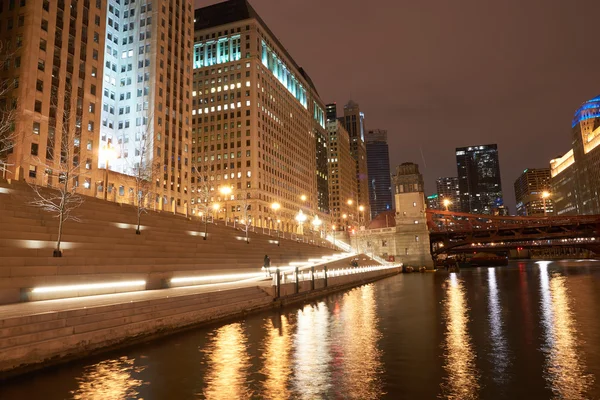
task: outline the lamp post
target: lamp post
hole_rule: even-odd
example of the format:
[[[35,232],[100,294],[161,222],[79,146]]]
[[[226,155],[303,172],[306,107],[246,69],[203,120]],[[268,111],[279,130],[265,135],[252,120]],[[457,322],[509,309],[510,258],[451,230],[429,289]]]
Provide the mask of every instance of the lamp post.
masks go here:
[[[108,190],[109,162],[116,158],[116,154],[115,149],[110,146],[110,143],[106,143],[108,144],[102,149],[101,155],[100,153],[101,158],[105,160],[105,176],[103,184],[104,188],[103,189],[104,200],[107,201],[108,197]]]
[[[207,240],[207,229],[208,211],[208,203],[206,206],[206,215],[204,216],[205,218],[205,230],[203,240]],[[213,209],[213,221],[214,219],[214,212],[218,213],[220,206],[218,203],[214,203],[212,207]]]
[[[319,229],[322,223],[322,220],[319,219],[318,215],[314,215],[316,216],[313,219],[312,224],[315,230]]]
[[[303,210],[299,210],[299,211],[295,218],[296,220],[300,225],[300,230],[302,235],[304,235],[303,228],[303,224],[306,220],[307,219],[306,215],[301,211]]]
[[[277,215],[278,211],[281,207],[281,206],[279,203],[275,202],[271,204],[271,208],[275,214],[275,216],[277,223],[276,229],[277,231],[277,236],[279,239],[279,219],[277,219]]]
[[[334,225],[332,225],[332,229],[333,243],[334,249],[335,247],[335,238],[336,226]]]
[[[365,207],[362,205],[361,205],[358,207],[359,211],[359,228],[362,220],[363,222],[364,220],[364,211]]]
[[[342,218],[344,221],[345,230],[347,231],[348,227],[347,221],[346,221],[348,216],[346,215],[348,214],[344,214],[343,213]]]
[[[452,204],[450,200],[448,199],[444,199],[443,202],[444,208],[445,206],[445,211],[448,212],[449,210],[449,206]],[[448,221],[447,214],[444,219],[445,224],[446,228],[447,231],[448,229]]]
[[[225,225],[226,227],[228,222],[228,218],[227,201],[229,196],[232,192],[232,191],[231,187],[227,186],[224,186],[219,189],[220,194],[224,196],[225,200],[224,202],[225,204]]]
[[[544,216],[547,216],[546,199],[550,197],[550,193],[547,191],[543,191],[542,194],[543,208],[544,212]]]

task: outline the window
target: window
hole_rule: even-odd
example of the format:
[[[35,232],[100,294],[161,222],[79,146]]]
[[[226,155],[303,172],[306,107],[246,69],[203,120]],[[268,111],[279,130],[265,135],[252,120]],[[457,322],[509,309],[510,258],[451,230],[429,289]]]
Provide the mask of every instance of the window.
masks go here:
[[[416,235],[415,238],[415,242],[419,242],[419,236]]]
[[[39,59],[38,62],[38,70],[43,71],[45,70],[45,61],[41,59]]]
[[[31,146],[31,155],[36,156],[38,155],[38,144],[36,143],[32,143]]]
[[[43,81],[38,79],[36,82],[36,90],[40,92],[43,92]]]
[[[46,51],[47,45],[47,41],[43,39],[40,39],[40,43],[39,46],[40,50]]]
[[[42,112],[42,102],[37,100],[36,99],[34,107],[34,111],[40,113]]]
[[[41,25],[41,29],[47,32],[48,30],[48,21],[43,19],[42,20]]]
[[[29,168],[29,177],[34,178],[36,178],[37,174],[37,167],[32,165],[30,165]]]
[[[33,122],[33,134],[38,135],[40,134],[40,123],[38,122]]]

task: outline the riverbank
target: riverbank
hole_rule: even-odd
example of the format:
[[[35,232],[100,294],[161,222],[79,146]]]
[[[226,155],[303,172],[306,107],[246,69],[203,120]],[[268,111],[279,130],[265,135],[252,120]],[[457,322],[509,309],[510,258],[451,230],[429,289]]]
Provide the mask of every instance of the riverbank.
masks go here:
[[[294,283],[281,284],[280,297],[276,299],[276,291],[271,282],[249,283],[234,286],[210,285],[88,297],[76,299],[54,300],[11,305],[0,308],[0,380],[56,364],[167,335],[189,328],[243,316],[249,313],[309,300],[394,275],[400,272],[400,268],[391,268],[346,275],[328,277],[326,285],[324,278],[314,279],[314,290],[310,281],[302,281],[297,294]]]

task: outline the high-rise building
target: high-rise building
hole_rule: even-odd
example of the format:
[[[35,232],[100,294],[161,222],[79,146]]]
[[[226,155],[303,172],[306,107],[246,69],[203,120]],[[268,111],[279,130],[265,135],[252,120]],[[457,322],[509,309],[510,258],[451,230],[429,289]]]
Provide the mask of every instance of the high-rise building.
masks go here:
[[[439,195],[437,193],[426,197],[426,201],[427,209],[438,210],[440,209]]]
[[[493,210],[503,205],[503,200],[497,144],[491,144],[456,148],[456,154],[460,196],[460,210],[463,212],[477,214],[492,214]]]
[[[327,121],[333,121],[338,119],[337,114],[337,107],[336,103],[331,103],[326,105],[326,113]]]
[[[354,213],[355,207],[347,203],[356,192],[356,185],[355,162],[350,153],[350,141],[349,134],[337,119],[327,121],[327,128],[329,136],[329,179],[330,207],[332,218],[332,224],[336,226],[336,230],[344,231],[348,226],[352,226],[352,221],[357,219]]]
[[[595,214],[600,214],[600,95],[583,103],[575,113],[572,123],[572,138],[573,148],[562,157],[550,161],[552,181],[552,191],[551,195],[554,200],[556,215]]]
[[[310,222],[301,223],[295,219],[300,210],[311,216],[328,208],[326,151],[325,107],[308,75],[303,71],[263,20],[246,0],[231,0],[195,10],[195,22],[193,110],[193,161],[195,174],[192,186],[193,204],[200,211],[209,204],[219,204],[226,208],[224,218],[247,219],[257,226],[269,226],[292,232],[301,232]],[[220,188],[231,188],[232,194],[220,194]],[[273,209],[273,203],[280,204],[280,210]]]
[[[137,200],[134,178],[143,165],[151,167],[151,175],[143,175],[153,182],[152,196],[145,201],[170,208],[187,205],[190,162],[188,152],[191,130],[191,78],[192,0],[120,2],[119,1],[40,1],[2,2],[1,13],[18,22],[8,33],[16,39],[17,53],[12,68],[7,70],[18,82],[11,97],[19,104],[16,126],[22,136],[8,160],[15,178],[53,186],[63,174],[59,165],[67,153],[71,164],[80,166],[74,184],[82,194],[101,197],[104,191],[108,200],[133,203]]]
[[[151,168],[148,172],[154,182],[154,201],[160,208],[172,210],[187,210],[190,193],[191,143],[192,58],[193,0],[173,0],[160,2],[147,0],[124,2],[110,0],[108,4],[105,40],[100,137],[100,148],[116,148],[116,158],[108,163],[109,169],[119,174],[112,185],[109,177],[109,192],[114,187],[120,187],[113,196],[128,196],[132,202],[135,197],[132,185],[127,183],[127,177],[136,176],[138,168]],[[99,159],[99,168],[106,168],[106,160]]]
[[[445,199],[449,201],[448,210],[451,211],[458,211],[461,209],[460,202],[460,197],[459,184],[458,177],[441,177],[437,179],[436,183],[438,198],[440,207],[445,210],[446,208],[444,204]]]
[[[96,182],[102,178],[97,169],[101,118],[103,69],[105,54],[104,47],[107,15],[106,2],[101,1],[83,2],[45,1],[0,1],[0,32],[2,65],[0,76],[3,83],[0,107],[3,116],[2,123],[6,122],[12,126],[10,130],[1,129],[6,147],[0,149],[0,159],[7,166],[6,177],[43,185],[54,186],[60,178],[60,165],[81,165],[73,184],[79,193],[93,196]],[[5,121],[4,116],[13,116],[10,121]]]
[[[366,137],[366,145],[368,173],[368,183],[371,220],[377,215],[382,212],[391,210],[393,207],[393,202],[391,178],[389,159],[389,150],[387,140],[387,131],[378,129],[368,131]]]
[[[365,115],[361,112],[358,104],[351,100],[344,107],[344,112],[343,123],[350,136],[351,146],[351,152],[356,164],[356,173],[358,185],[357,193],[355,195],[356,201],[367,210],[370,210],[369,199],[368,173],[365,135],[366,131],[365,124]],[[365,217],[368,217],[368,213],[365,213]]]
[[[553,201],[554,211],[556,215],[579,215],[579,208],[577,192],[577,177],[575,167],[573,150],[571,150],[564,155],[550,161],[551,181],[551,190],[550,195]]]
[[[520,216],[541,216],[553,214],[553,200],[550,195],[551,191],[550,176],[550,168],[542,168],[540,169],[527,169],[514,181],[514,187],[516,203],[516,213]]]

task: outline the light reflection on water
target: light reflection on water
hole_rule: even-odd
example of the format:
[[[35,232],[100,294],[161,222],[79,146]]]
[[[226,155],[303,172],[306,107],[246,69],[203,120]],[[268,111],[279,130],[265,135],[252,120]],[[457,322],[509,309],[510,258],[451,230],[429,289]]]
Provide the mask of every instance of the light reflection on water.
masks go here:
[[[106,360],[91,366],[86,369],[81,377],[77,378],[78,386],[76,390],[71,392],[73,399],[98,400],[110,400],[133,399],[138,398],[138,389],[143,385],[143,381],[133,377],[132,374],[142,372],[144,368],[134,366],[135,360],[127,357],[123,357],[116,359]]]
[[[452,273],[447,284],[444,314],[446,328],[444,350],[444,368],[447,374],[441,385],[443,398],[460,400],[477,399],[479,390],[478,373],[475,363],[476,358],[467,325],[469,321],[468,311],[463,284],[458,278],[456,273]]]
[[[292,343],[291,336],[293,327],[291,327],[286,316],[278,315],[266,321],[264,327],[266,334],[262,356],[263,362],[263,368],[261,372],[265,377],[261,397],[268,399],[288,399],[291,393],[288,387],[289,380],[292,373],[291,361]]]
[[[490,331],[490,338],[492,349],[491,353],[494,371],[493,378],[500,383],[507,379],[505,372],[509,365],[509,358],[507,342],[503,330],[502,309],[499,300],[498,288],[496,280],[496,268],[488,268],[488,303]]]
[[[585,373],[584,361],[577,343],[579,335],[576,328],[576,323],[569,302],[569,295],[566,285],[566,277],[556,273],[549,277],[548,262],[539,262],[542,321],[545,333],[545,342],[542,351],[546,354],[545,377],[553,392],[557,398],[568,399],[588,399],[587,393],[594,382],[594,376]]]
[[[244,326],[240,323],[229,324],[218,329],[207,348],[201,350],[208,358],[208,370],[205,378],[206,386],[203,392],[204,398],[209,399],[226,399],[251,398],[251,393],[246,382],[247,370],[250,365],[250,359],[247,350],[247,339],[244,332]]]

